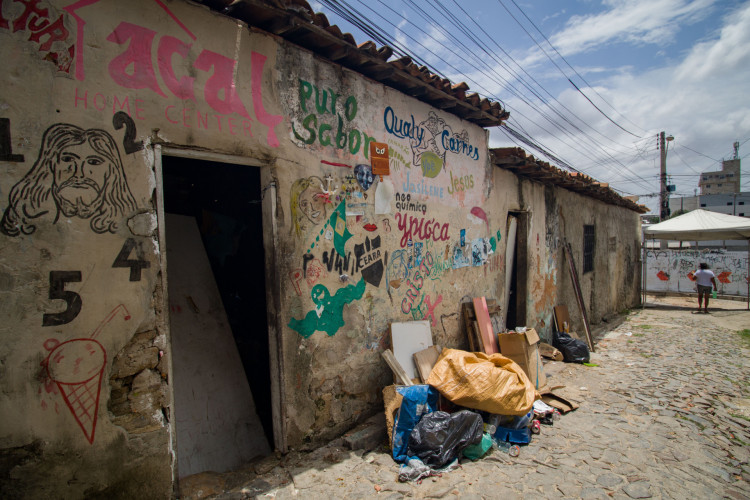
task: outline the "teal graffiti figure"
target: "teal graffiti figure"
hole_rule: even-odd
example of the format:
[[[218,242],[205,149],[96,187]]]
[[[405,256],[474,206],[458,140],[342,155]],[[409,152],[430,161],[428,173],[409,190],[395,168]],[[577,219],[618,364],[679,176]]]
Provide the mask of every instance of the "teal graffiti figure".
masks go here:
[[[327,288],[321,284],[315,285],[311,292],[311,297],[315,305],[314,309],[308,312],[302,321],[292,317],[288,326],[307,339],[316,331],[322,331],[332,336],[344,325],[343,314],[343,306],[363,297],[366,283],[363,278],[355,285],[350,285],[340,289],[332,296]]]

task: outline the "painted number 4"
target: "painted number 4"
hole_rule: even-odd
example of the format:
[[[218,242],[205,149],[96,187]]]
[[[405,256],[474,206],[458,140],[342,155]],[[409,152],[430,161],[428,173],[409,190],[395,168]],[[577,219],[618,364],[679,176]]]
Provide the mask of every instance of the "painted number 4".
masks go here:
[[[130,274],[129,281],[140,281],[141,277],[141,270],[146,269],[150,267],[150,262],[145,260],[143,250],[140,242],[138,242],[132,238],[128,238],[112,265],[113,268],[130,268]],[[128,257],[135,248],[136,254],[136,259],[129,259]]]
[[[82,307],[82,298],[78,293],[65,289],[66,283],[82,282],[82,275],[80,271],[50,271],[49,277],[50,287],[48,296],[50,300],[63,300],[66,304],[66,309],[58,313],[44,313],[42,326],[57,326],[69,323],[77,317]],[[150,268],[150,262],[145,260],[141,244],[132,238],[128,238],[111,266],[115,268],[130,268],[129,281],[141,281],[141,270]],[[130,259],[129,257],[135,248],[136,259]]]

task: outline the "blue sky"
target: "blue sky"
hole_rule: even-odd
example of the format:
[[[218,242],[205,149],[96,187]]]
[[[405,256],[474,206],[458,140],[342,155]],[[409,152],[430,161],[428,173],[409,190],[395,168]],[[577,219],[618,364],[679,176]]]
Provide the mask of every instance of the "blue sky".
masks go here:
[[[656,137],[661,130],[674,137],[668,148],[667,171],[679,194],[690,196],[698,186],[699,172],[721,170],[721,158],[731,159],[734,141],[739,141],[744,174],[750,154],[750,2],[731,0],[603,0],[347,0],[347,4],[363,13],[411,53],[453,81],[466,81],[473,91],[502,101],[511,112],[510,126],[523,131],[564,162],[626,194],[642,195],[659,192],[659,158]],[[371,39],[334,12],[327,3],[319,0],[311,5],[356,38],[358,43]],[[490,138],[491,147],[517,146],[502,132],[492,128]],[[643,197],[640,201],[655,210],[659,203],[657,197]],[[526,29],[563,71],[556,67],[522,28]],[[743,191],[750,191],[750,179],[743,177]],[[560,56],[547,44],[536,28],[549,40]],[[528,152],[559,165],[524,146]],[[582,90],[583,96],[568,81],[568,77]],[[587,96],[607,117],[586,100]]]

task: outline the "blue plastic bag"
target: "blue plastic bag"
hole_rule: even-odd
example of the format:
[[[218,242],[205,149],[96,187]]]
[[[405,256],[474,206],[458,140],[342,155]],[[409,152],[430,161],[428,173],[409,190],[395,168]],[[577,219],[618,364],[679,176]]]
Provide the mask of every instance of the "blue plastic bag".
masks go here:
[[[438,391],[430,385],[397,386],[396,391],[404,397],[394,424],[393,437],[393,459],[400,463],[407,463],[409,459],[415,459],[415,456],[408,456],[407,449],[411,432],[423,415],[436,411],[438,407]]]

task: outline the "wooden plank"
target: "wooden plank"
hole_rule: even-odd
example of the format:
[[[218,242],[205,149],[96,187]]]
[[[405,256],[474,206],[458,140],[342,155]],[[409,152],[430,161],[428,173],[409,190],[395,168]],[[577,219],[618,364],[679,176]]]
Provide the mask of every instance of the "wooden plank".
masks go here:
[[[429,346],[427,349],[414,353],[413,357],[422,382],[425,384],[439,356],[439,352],[436,346]]]
[[[554,311],[555,327],[557,331],[570,332],[570,324],[571,322],[568,310],[566,305],[559,305],[554,307]]]
[[[485,297],[473,298],[473,302],[479,328],[480,338],[482,342],[483,350],[486,354],[492,354],[499,353],[496,337],[494,333],[488,311]]]
[[[472,303],[468,302],[461,303],[461,306],[463,319],[467,337],[469,342],[470,350],[475,353],[478,350],[478,346],[475,341],[475,338],[473,330],[473,307]]]
[[[406,386],[414,385],[405,372],[401,365],[395,357],[393,353],[390,349],[386,349],[381,355],[391,369],[393,373],[395,382],[400,385],[408,385]]]
[[[595,352],[595,350],[586,311],[579,282],[574,260],[573,261],[572,251],[569,242],[566,241],[564,247],[565,248],[571,276],[576,297],[583,320],[587,341],[591,352]]]

